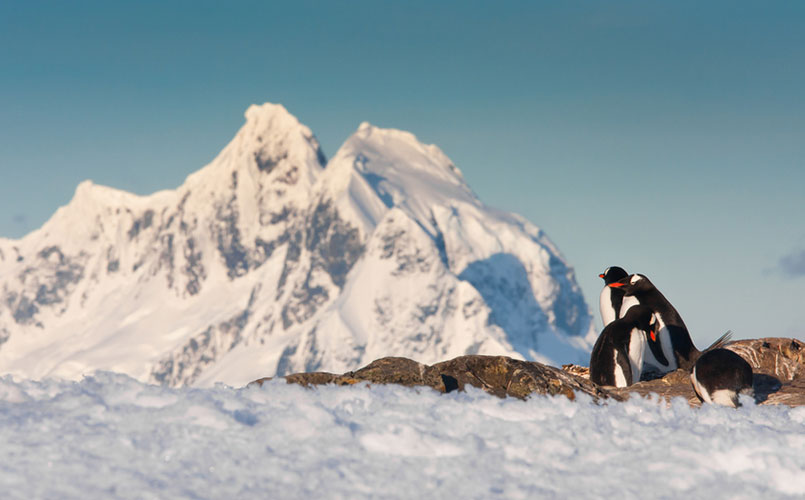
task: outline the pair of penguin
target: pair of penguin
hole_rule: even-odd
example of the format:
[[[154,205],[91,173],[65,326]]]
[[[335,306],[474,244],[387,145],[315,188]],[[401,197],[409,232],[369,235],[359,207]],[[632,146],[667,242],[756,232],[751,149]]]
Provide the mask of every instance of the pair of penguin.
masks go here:
[[[703,352],[696,348],[679,313],[646,276],[639,274],[629,275],[623,268],[612,266],[599,275],[606,284],[600,295],[600,307],[604,328],[593,349],[590,364],[590,379],[597,384],[624,387],[646,378],[653,378],[681,368],[691,373],[692,386],[701,400],[734,407],[738,405],[738,394],[752,394],[752,367],[736,353],[722,348],[730,338],[729,332],[718,339]]]

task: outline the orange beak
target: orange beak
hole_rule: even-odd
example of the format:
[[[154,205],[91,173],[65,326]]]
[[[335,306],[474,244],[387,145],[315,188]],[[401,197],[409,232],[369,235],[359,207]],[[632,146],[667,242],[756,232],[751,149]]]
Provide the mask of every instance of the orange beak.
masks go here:
[[[655,330],[651,329],[649,333],[650,333],[650,337],[653,342],[656,342],[656,334]]]
[[[599,274],[598,277],[603,279],[604,278],[604,274]]]
[[[612,288],[617,288],[625,286],[625,283],[615,282],[608,285],[608,286]]]

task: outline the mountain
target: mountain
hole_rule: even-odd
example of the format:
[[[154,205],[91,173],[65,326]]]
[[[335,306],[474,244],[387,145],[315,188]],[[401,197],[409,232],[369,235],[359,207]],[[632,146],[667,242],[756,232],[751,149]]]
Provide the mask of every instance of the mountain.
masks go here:
[[[238,385],[263,376],[318,370],[338,372],[354,369],[379,357],[398,355],[429,364],[463,354],[498,354],[552,363],[586,361],[594,338],[591,316],[570,267],[544,232],[521,217],[485,206],[468,187],[460,171],[437,146],[421,144],[411,133],[362,124],[328,163],[313,133],[281,106],[269,103],[247,109],[245,125],[211,163],[188,177],[181,187],[143,197],[84,181],[70,201],[39,229],[18,240],[0,239],[0,372],[35,378],[54,375],[74,379],[98,369],[121,371],[142,380],[171,386],[208,385],[218,381]]]

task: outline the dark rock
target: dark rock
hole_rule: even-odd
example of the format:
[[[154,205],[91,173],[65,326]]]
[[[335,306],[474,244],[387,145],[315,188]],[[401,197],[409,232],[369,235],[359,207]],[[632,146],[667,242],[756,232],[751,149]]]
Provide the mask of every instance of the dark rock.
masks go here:
[[[305,246],[313,256],[314,266],[323,268],[330,276],[335,285],[342,289],[345,282],[346,275],[364,251],[358,230],[342,219],[332,205],[332,201],[320,201],[320,202],[306,220]]]
[[[701,404],[693,389],[690,379],[690,372],[680,369],[669,373],[661,378],[648,381],[643,381],[624,388],[609,388],[611,392],[621,395],[624,399],[628,399],[631,395],[636,394],[644,397],[653,394],[657,394],[667,400],[677,397],[682,397],[686,399],[691,406],[700,406]]]
[[[217,206],[216,220],[213,226],[213,231],[216,237],[218,250],[223,258],[227,269],[227,274],[230,279],[234,279],[247,273],[251,267],[248,250],[241,241],[240,231],[238,226],[239,214],[234,197],[226,204],[222,204]]]
[[[279,163],[287,159],[288,155],[288,151],[283,151],[274,155],[262,150],[254,153],[254,157],[258,170],[265,173],[271,173]]]
[[[24,296],[22,296],[15,306],[12,315],[15,321],[20,324],[28,324],[33,322],[35,315],[39,312],[39,308],[31,300]],[[16,294],[9,295],[11,300],[16,297]]]
[[[63,303],[67,300],[79,281],[84,277],[84,267],[83,263],[86,259],[86,255],[82,253],[72,257],[68,257],[56,246],[51,246],[43,249],[37,255],[38,259],[36,265],[28,266],[18,275],[18,279],[27,289],[21,293],[7,292],[2,298],[2,302],[8,306],[16,323],[21,324],[39,324],[36,317],[42,307],[47,307]]]
[[[201,290],[201,284],[206,277],[206,272],[203,263],[201,250],[197,248],[194,238],[188,238],[185,243],[184,254],[186,264],[184,268],[184,273],[187,279],[186,290],[190,295],[195,295]]]
[[[320,372],[292,374],[285,377],[286,382],[308,386],[325,384],[348,385],[360,382],[379,384],[392,383],[407,386],[429,386],[441,392],[450,392],[454,390],[464,390],[467,385],[480,388],[499,397],[509,396],[524,399],[533,394],[564,395],[575,400],[575,392],[583,392],[597,399],[612,397],[619,400],[623,398],[595,385],[589,381],[558,369],[535,362],[522,361],[502,356],[469,355],[428,366],[406,358],[394,357],[381,358],[358,370],[340,375]],[[269,378],[264,378],[251,383],[261,385]]]
[[[459,390],[463,390],[466,384],[481,388],[487,392],[502,397],[511,396],[523,399],[532,394],[564,395],[571,399],[575,399],[575,392],[582,392],[590,395],[595,399],[611,397],[609,391],[599,387],[589,381],[556,368],[536,362],[522,361],[500,356],[467,355],[433,365],[430,369],[440,376],[446,375],[455,379]]]
[[[147,229],[152,226],[153,223],[154,211],[149,209],[144,213],[142,217],[137,219],[133,222],[131,227],[128,232],[128,236],[130,240],[131,240],[137,237],[141,231]]]

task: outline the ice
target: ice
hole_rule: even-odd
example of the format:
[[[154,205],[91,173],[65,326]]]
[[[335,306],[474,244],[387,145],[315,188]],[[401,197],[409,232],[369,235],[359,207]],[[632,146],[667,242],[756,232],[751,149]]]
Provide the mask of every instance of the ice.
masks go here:
[[[427,388],[373,385],[307,388],[276,380],[261,386],[237,389],[222,385],[206,389],[171,389],[141,383],[125,375],[100,371],[79,381],[0,378],[0,481],[4,498],[464,498],[606,497],[651,498],[691,495],[696,498],[781,498],[805,495],[805,408],[755,406],[750,403],[736,410],[709,405],[693,410],[680,398],[668,405],[654,398],[597,404],[582,394],[575,400],[537,396],[525,401],[495,398],[476,389],[444,395]]]

